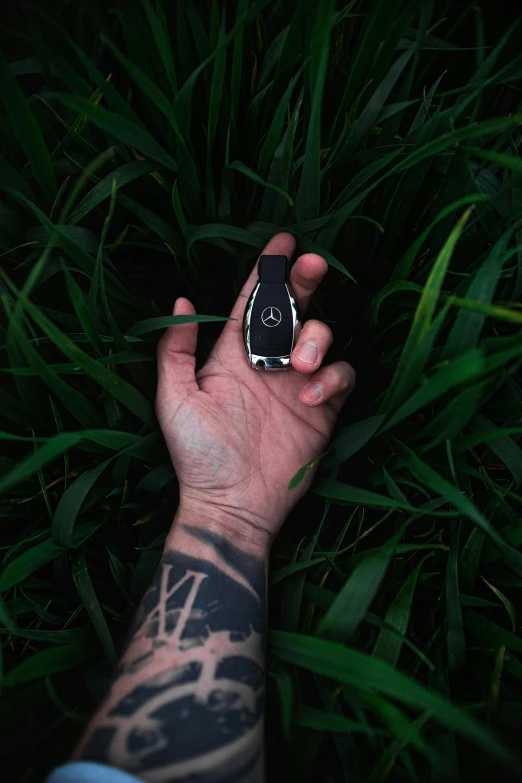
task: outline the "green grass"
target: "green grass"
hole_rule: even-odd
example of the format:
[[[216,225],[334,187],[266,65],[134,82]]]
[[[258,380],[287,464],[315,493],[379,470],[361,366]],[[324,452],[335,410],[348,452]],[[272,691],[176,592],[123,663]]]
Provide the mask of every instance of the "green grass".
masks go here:
[[[0,63],[0,234],[2,314],[0,324],[1,533],[0,602],[2,764],[18,781],[38,781],[51,766],[66,758],[108,680],[133,612],[154,571],[177,500],[176,480],[154,417],[155,346],[176,295],[189,296],[201,315],[199,360],[204,361],[260,248],[281,227],[295,233],[300,251],[321,251],[332,268],[311,304],[310,316],[329,322],[336,336],[329,358],[350,360],[358,371],[358,386],[345,407],[311,493],[291,515],[273,550],[271,577],[271,649],[268,666],[267,738],[269,779],[343,781],[459,781],[495,774],[514,780],[522,721],[522,523],[522,380],[522,161],[518,154],[522,133],[520,30],[502,5],[425,0],[330,2],[211,2],[128,0],[51,4],[37,1],[11,4],[3,23]]]

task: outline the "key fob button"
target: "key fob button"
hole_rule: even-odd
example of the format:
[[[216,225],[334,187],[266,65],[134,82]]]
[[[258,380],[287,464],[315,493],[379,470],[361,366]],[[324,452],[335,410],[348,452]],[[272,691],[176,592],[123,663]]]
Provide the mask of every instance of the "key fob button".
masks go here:
[[[252,319],[251,326],[251,343],[253,344],[256,354],[268,356],[282,356],[288,354],[293,341],[293,320],[290,318],[282,318],[278,324],[273,327],[264,324],[260,318]]]
[[[289,348],[292,344],[293,330],[293,322],[291,318],[283,318],[278,326],[271,330],[269,337],[269,348],[271,356],[280,356],[289,353]]]

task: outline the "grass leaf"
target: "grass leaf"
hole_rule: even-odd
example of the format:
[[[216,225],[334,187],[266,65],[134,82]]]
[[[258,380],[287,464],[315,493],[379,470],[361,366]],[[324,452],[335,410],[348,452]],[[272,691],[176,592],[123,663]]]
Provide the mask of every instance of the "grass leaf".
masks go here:
[[[85,608],[92,622],[107,657],[113,668],[116,664],[118,657],[104,616],[95,592],[87,566],[85,556],[83,550],[78,550],[71,555],[72,574],[79,594]]]
[[[35,545],[12,560],[5,565],[0,573],[0,592],[4,592],[22,582],[31,574],[63,553],[63,548],[56,545],[50,538]],[[36,454],[38,454],[44,449],[40,449]]]
[[[420,481],[445,498],[457,508],[460,512],[474,523],[488,536],[498,549],[505,561],[517,574],[522,575],[522,553],[508,545],[471,501],[456,487],[444,479],[434,470],[421,460],[412,452],[408,450],[408,465],[413,475]]]
[[[81,367],[98,383],[143,421],[147,423],[153,423],[154,419],[150,405],[140,392],[113,372],[111,372],[87,355],[35,307],[28,299],[21,295],[21,300],[25,308],[31,316],[44,332],[65,355]]]
[[[437,721],[475,743],[488,749],[495,756],[516,767],[517,763],[510,752],[492,735],[463,710],[456,707],[439,695],[414,682],[405,675],[395,670],[385,662],[348,648],[335,642],[279,631],[270,631],[270,640],[276,656],[283,660],[305,669],[369,691],[376,691],[418,710],[428,710]]]
[[[65,671],[80,665],[92,658],[93,653],[91,649],[74,645],[62,645],[44,650],[33,655],[13,668],[1,680],[3,687],[11,687],[38,678]]]
[[[344,586],[338,594],[329,610],[321,622],[318,631],[319,636],[340,642],[346,642],[350,640],[369,608],[384,578],[398,540],[394,537],[375,553],[366,557],[362,562],[357,565]]]
[[[135,324],[127,330],[127,336],[138,336],[169,327],[177,324],[215,322],[221,322],[229,320],[234,320],[224,316],[190,315],[192,316],[160,316],[142,321]]]
[[[149,133],[125,117],[109,111],[86,100],[77,96],[57,93],[48,95],[49,99],[54,99],[62,103],[69,108],[83,114],[90,120],[110,135],[168,169],[175,172],[178,170],[177,164],[172,158]]]
[[[296,212],[299,221],[309,220],[318,216],[320,208],[320,162],[321,140],[321,113],[328,58],[328,45],[332,16],[333,4],[331,0],[327,0],[317,7],[311,43],[311,50],[312,54],[309,69],[311,97],[311,104],[303,167],[299,189],[296,198]]]
[[[394,667],[397,666],[402,646],[401,636],[406,635],[415,591],[419,575],[424,564],[428,558],[432,557],[434,553],[429,553],[417,564],[401,587],[386,613],[385,618],[386,623],[396,629],[398,634],[394,633],[386,628],[381,629],[371,655],[386,661]]]
[[[35,117],[3,54],[0,51],[0,80],[3,86],[0,96],[14,130],[30,162],[33,173],[41,188],[47,200],[51,201],[56,194],[57,190],[56,180],[51,158],[40,129]]]
[[[257,174],[239,161],[235,161],[229,164],[227,168],[238,171],[255,183],[271,190],[277,193],[287,200],[291,207],[293,202],[289,194],[284,190],[276,185],[269,183],[264,180]]]
[[[423,347],[429,336],[429,331],[444,279],[456,244],[470,215],[469,208],[460,218],[434,263],[433,267],[416,309],[410,332],[402,350],[395,374],[383,404],[384,409],[389,411],[404,399],[406,393],[413,386],[423,369],[425,362]]]

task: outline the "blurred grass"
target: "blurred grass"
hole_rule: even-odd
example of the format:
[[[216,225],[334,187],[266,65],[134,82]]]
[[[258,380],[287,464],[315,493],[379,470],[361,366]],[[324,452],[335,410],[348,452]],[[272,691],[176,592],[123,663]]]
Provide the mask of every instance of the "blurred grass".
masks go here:
[[[0,635],[2,684],[0,719],[3,765],[18,781],[38,781],[51,766],[65,759],[108,680],[132,614],[154,571],[177,500],[176,480],[154,418],[155,346],[176,295],[189,295],[201,315],[199,359],[204,360],[259,249],[281,227],[294,232],[300,251],[320,251],[332,267],[309,312],[331,324],[336,336],[330,358],[346,358],[358,368],[358,388],[347,403],[311,494],[291,515],[274,549],[271,576],[271,640],[267,716],[269,779],[347,781],[459,781],[493,774],[516,780],[522,712],[521,611],[522,355],[522,163],[517,151],[522,138],[520,27],[508,6],[434,0],[353,0],[349,4],[241,0],[237,3],[134,0],[56,4],[34,0],[10,5],[2,23],[0,143],[1,371],[0,377],[1,501]]]

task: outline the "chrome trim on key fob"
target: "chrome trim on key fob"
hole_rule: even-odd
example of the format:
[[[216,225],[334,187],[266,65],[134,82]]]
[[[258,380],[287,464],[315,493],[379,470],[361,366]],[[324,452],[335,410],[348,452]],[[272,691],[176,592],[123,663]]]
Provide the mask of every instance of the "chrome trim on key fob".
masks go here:
[[[248,362],[253,369],[271,371],[289,369],[291,353],[299,335],[301,324],[298,305],[288,281],[289,273],[289,264],[286,256],[278,255],[265,255],[260,258],[258,267],[259,279],[247,302],[243,323],[243,338]]]

